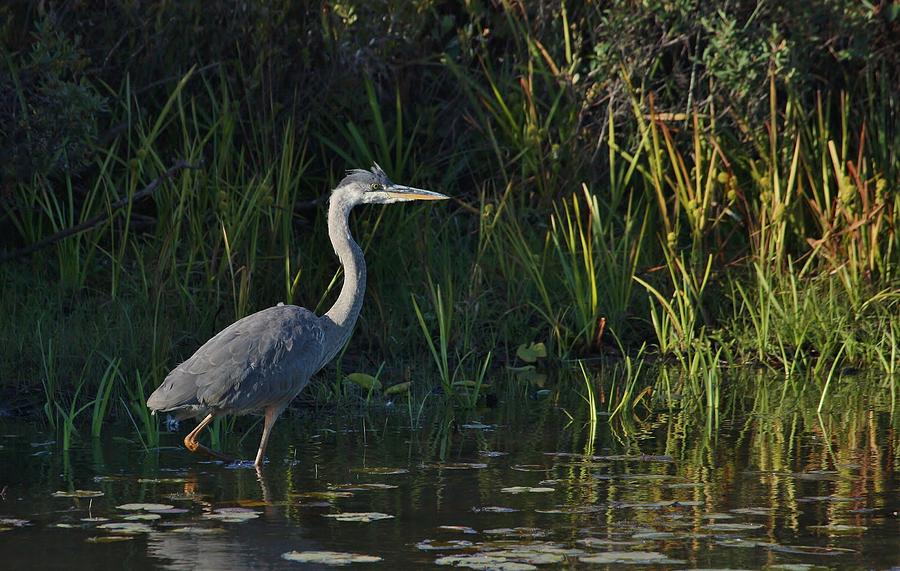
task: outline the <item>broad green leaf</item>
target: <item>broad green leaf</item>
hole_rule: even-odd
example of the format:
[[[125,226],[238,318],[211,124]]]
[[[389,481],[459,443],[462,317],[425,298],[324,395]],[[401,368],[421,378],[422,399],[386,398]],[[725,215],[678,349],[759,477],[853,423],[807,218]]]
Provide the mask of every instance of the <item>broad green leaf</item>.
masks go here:
[[[402,394],[409,393],[411,386],[411,382],[405,382],[396,384],[389,387],[384,391],[384,395],[389,396]]]
[[[534,363],[539,359],[547,357],[547,352],[545,344],[541,342],[536,343],[532,343],[529,345],[523,344],[518,347],[516,354],[519,359],[527,363]]]
[[[364,373],[351,373],[345,377],[345,380],[352,382],[356,384],[367,391],[380,390],[381,384],[379,380],[372,376]]]

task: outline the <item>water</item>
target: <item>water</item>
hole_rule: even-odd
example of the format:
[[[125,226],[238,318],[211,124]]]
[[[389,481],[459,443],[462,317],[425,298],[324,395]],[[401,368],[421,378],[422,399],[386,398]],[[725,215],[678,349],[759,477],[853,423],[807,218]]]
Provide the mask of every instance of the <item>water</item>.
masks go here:
[[[163,434],[163,448],[149,453],[132,441],[129,427],[107,427],[105,439],[62,454],[52,434],[36,432],[30,424],[0,423],[0,520],[0,565],[5,569],[95,569],[99,568],[222,569],[325,568],[323,564],[294,563],[281,558],[286,552],[338,551],[381,557],[381,563],[353,565],[362,568],[420,569],[443,563],[490,561],[490,569],[511,568],[622,568],[625,558],[637,559],[628,568],[688,569],[693,568],[889,568],[900,565],[897,420],[882,406],[861,405],[822,416],[781,410],[765,416],[751,410],[710,426],[698,414],[657,412],[630,423],[586,422],[576,399],[567,406],[547,401],[526,401],[464,417],[449,411],[435,411],[414,431],[406,414],[301,416],[279,420],[265,470],[228,467],[192,456],[178,446],[182,434]],[[176,507],[154,519],[125,520],[147,510],[116,508],[124,504],[153,502]],[[342,513],[379,513],[393,517],[364,523],[324,517]],[[53,493],[87,490],[104,494],[93,498],[53,497]],[[146,527],[134,534],[100,526],[128,522]],[[251,459],[258,425],[239,447]],[[242,434],[236,433],[228,445],[235,450]]]

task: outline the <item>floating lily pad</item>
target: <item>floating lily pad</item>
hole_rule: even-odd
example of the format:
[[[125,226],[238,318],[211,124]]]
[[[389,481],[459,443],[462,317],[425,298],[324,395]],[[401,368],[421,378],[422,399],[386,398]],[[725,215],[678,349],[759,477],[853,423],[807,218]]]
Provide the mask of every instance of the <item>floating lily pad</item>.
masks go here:
[[[540,538],[549,536],[550,532],[544,529],[529,527],[516,527],[514,528],[497,528],[484,530],[483,533],[487,535],[497,535],[507,537],[530,538]]]
[[[727,547],[748,548],[758,548],[756,547],[770,548],[776,545],[776,544],[768,542],[763,542],[736,537],[732,538],[728,538],[715,541],[716,545]]]
[[[14,518],[0,517],[0,527],[9,528],[9,529],[23,527],[31,525],[31,523],[29,520]]]
[[[351,373],[344,378],[344,380],[355,384],[367,391],[378,390],[381,388],[381,384],[379,380],[372,376],[364,373]]]
[[[167,515],[187,513],[190,510],[183,508],[179,508],[171,507],[173,508],[146,510],[148,511],[157,514]]]
[[[73,491],[58,491],[51,493],[52,497],[63,498],[91,498],[104,496],[104,492],[96,490],[75,490]]]
[[[384,392],[385,396],[390,396],[404,394],[409,392],[411,387],[412,382],[403,382],[391,386],[387,388]]]
[[[152,531],[152,528],[145,524],[132,522],[114,522],[112,523],[107,523],[96,526],[98,528],[107,530],[114,533],[148,533]]]
[[[202,518],[216,520],[227,523],[243,523],[259,517],[261,513],[248,508],[236,507],[227,507],[223,508],[214,509],[214,513],[203,514]]]
[[[130,503],[117,506],[117,509],[125,511],[152,511],[173,509],[175,507],[169,504],[147,503]]]
[[[527,363],[534,363],[539,359],[547,357],[547,350],[545,345],[542,341],[536,343],[526,344],[522,344],[517,348],[516,355],[519,359]]]
[[[416,544],[417,549],[425,551],[442,551],[468,549],[474,545],[471,541],[461,540],[438,540],[426,539]]]
[[[665,540],[672,540],[680,536],[676,533],[664,531],[650,531],[648,532],[642,532],[634,533],[631,537],[635,540],[642,541]]]
[[[172,529],[171,532],[176,533],[181,533],[201,535],[216,534],[225,532],[224,528],[198,526],[184,526]]]
[[[763,524],[747,523],[713,523],[705,526],[705,529],[712,531],[749,531],[763,528]]]
[[[382,490],[396,489],[400,486],[390,484],[376,483],[359,483],[357,484],[347,484],[329,485],[329,490],[350,492],[357,491]]]
[[[492,458],[505,456],[509,454],[508,452],[494,451],[487,450],[483,450],[479,452],[480,456]]]
[[[512,513],[520,511],[520,510],[514,508],[499,506],[486,506],[482,507],[475,507],[471,508],[473,512],[478,513]]]
[[[186,483],[188,480],[185,478],[140,478],[136,481],[139,483],[158,484],[175,484]]]
[[[518,464],[511,466],[511,469],[518,471],[527,472],[545,472],[551,468],[545,466],[534,464]]]
[[[327,551],[293,551],[282,554],[282,558],[286,560],[301,563],[316,563],[324,565],[337,566],[344,566],[356,563],[373,563],[382,561],[382,557],[350,553]]]
[[[799,498],[796,500],[801,503],[812,503],[816,502],[833,503],[841,503],[859,501],[863,499],[862,497],[847,497],[831,495],[832,496],[811,496]]]
[[[161,515],[154,513],[146,513],[144,514],[133,514],[125,516],[123,519],[127,521],[149,521],[161,519]]]
[[[683,560],[670,559],[669,557],[661,553],[644,551],[611,551],[579,557],[579,561],[586,563],[601,564],[684,564]]]
[[[405,474],[409,472],[409,470],[405,468],[385,467],[363,467],[361,468],[355,468],[351,470],[352,472],[376,475],[394,475]]]
[[[448,525],[442,525],[438,528],[445,531],[458,532],[466,534],[477,534],[478,532],[474,529],[470,527],[466,526]]]
[[[109,521],[109,518],[103,517],[85,517],[80,520],[81,521],[87,523],[100,523],[104,522]],[[124,519],[128,519],[127,517]]]
[[[351,491],[345,489],[343,490],[321,491],[297,493],[292,493],[291,498],[306,498],[324,500],[333,500],[341,498],[348,498],[354,495]]]
[[[803,555],[812,555],[833,556],[857,553],[851,549],[823,546],[780,545],[773,545],[768,548],[773,551],[781,553]]]
[[[586,506],[562,506],[554,508],[544,509],[535,509],[535,512],[545,514],[555,514],[572,515],[596,513],[603,510],[603,508],[599,506],[588,505]]]
[[[454,555],[441,557],[435,561],[435,565],[461,567],[478,570],[489,571],[535,571],[537,567],[530,564],[511,561],[505,561],[500,558],[477,554],[475,555]]]
[[[345,522],[362,522],[366,523],[381,520],[394,518],[395,516],[377,512],[342,512],[344,513],[332,514],[323,514],[323,516]]]
[[[503,488],[499,491],[506,493],[516,494],[527,493],[547,493],[554,492],[556,488],[543,487],[517,486],[511,487]]]
[[[106,536],[98,536],[88,537],[85,541],[88,543],[113,543],[133,540],[135,538],[133,536],[123,535],[110,535]]]
[[[768,516],[774,511],[773,508],[767,507],[749,507],[745,508],[740,508],[728,510],[732,513],[744,515],[755,515]]]
[[[448,470],[459,470],[482,469],[487,468],[487,464],[481,463],[476,463],[460,462],[458,463],[445,463],[432,465],[433,468]]]
[[[589,537],[577,540],[578,544],[591,548],[605,548],[626,546],[639,545],[642,541],[630,540],[625,540],[601,538]]]
[[[809,526],[808,529],[821,533],[834,534],[856,534],[866,532],[869,527],[858,525],[833,524],[828,525],[814,526]]]

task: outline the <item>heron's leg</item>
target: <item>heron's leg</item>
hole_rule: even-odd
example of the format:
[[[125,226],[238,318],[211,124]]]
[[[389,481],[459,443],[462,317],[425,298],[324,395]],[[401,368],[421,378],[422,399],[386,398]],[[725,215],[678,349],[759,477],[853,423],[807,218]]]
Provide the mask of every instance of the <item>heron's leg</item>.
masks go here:
[[[206,428],[214,419],[214,415],[210,412],[184,439],[184,445],[189,451],[194,453],[198,452],[202,452],[212,457],[228,462],[234,461],[233,459],[220,453],[214,451],[204,446],[197,441],[197,437],[202,430]]]
[[[275,421],[282,411],[284,407],[276,406],[270,406],[265,409],[264,426],[259,448],[254,464],[257,468],[263,465],[267,443],[270,434]]]

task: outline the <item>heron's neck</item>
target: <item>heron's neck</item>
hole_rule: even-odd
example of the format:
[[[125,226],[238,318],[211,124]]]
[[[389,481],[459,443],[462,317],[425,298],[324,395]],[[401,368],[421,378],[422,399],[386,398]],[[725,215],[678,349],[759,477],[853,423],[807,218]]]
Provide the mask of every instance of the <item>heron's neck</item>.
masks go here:
[[[335,303],[323,316],[326,330],[325,348],[322,365],[331,360],[341,349],[350,337],[362,307],[366,282],[366,268],[363,252],[351,236],[348,221],[353,206],[340,198],[333,196],[329,205],[328,220],[328,227],[331,243],[342,264],[344,276],[341,291]]]

